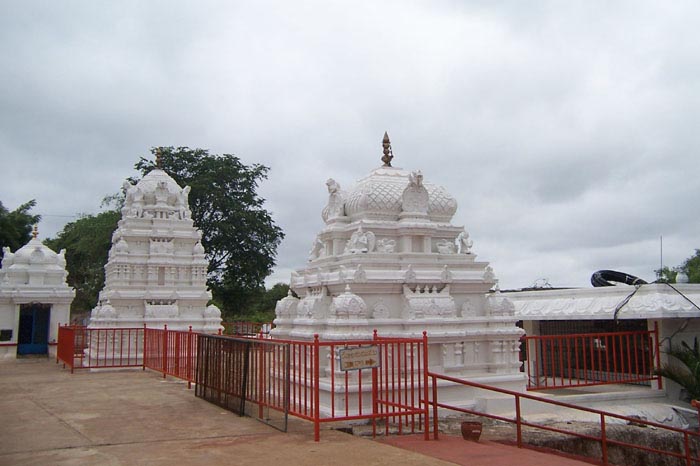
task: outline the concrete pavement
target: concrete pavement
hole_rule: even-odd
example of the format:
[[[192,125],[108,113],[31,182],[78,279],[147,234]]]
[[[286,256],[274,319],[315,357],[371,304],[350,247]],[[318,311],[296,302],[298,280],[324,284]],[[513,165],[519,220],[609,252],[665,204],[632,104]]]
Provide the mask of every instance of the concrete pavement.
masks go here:
[[[320,442],[313,442],[312,424],[290,417],[289,433],[282,433],[252,418],[244,418],[197,398],[184,382],[149,371],[134,370],[101,372],[76,371],[73,375],[45,357],[0,362],[0,465],[208,465],[250,464],[319,465],[382,465],[509,464],[504,451],[522,465],[528,455],[536,454],[539,466],[587,464],[555,456],[486,442],[477,444],[449,437],[437,442],[426,442],[415,436],[392,437],[382,442],[356,437],[333,430],[322,430]]]

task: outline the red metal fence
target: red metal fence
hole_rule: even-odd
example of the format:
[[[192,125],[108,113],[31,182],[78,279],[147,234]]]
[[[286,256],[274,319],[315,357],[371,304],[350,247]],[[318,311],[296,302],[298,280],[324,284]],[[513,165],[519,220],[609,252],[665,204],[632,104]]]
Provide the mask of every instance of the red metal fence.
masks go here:
[[[197,383],[197,393],[210,400],[229,407],[242,402],[240,411],[269,419],[272,412],[288,414],[315,422],[315,438],[319,440],[321,423],[366,419],[371,420],[375,434],[378,421],[383,420],[386,433],[393,424],[401,432],[423,430],[428,437],[427,334],[421,339],[379,337],[375,332],[373,340],[335,341],[297,341],[262,338],[239,338],[165,329],[135,328],[91,329],[83,327],[59,327],[57,359],[73,369],[90,368],[143,367],[186,380]],[[341,367],[342,351],[374,347],[378,351],[357,366]],[[245,403],[253,403],[257,411],[246,410]]]
[[[519,448],[523,447],[523,438],[522,427],[529,427],[558,433],[596,442],[600,444],[602,464],[609,465],[610,446],[632,449],[661,457],[672,457],[678,459],[687,466],[700,462],[698,447],[700,440],[700,432],[686,430],[661,424],[590,408],[578,406],[511,390],[502,389],[430,372],[428,374],[432,383],[432,398],[430,402],[433,413],[433,438],[438,440],[438,408],[504,421],[516,425],[516,441]],[[448,404],[438,400],[438,380],[441,380],[502,395],[512,396],[514,401],[515,417],[496,415]],[[595,414],[599,420],[600,435],[580,432],[574,429],[568,430],[562,427],[555,427],[551,425],[528,422],[522,417],[522,400],[527,400],[552,406],[551,411],[559,412],[565,409]],[[666,449],[662,450],[640,443],[633,443],[611,438],[606,429],[610,421],[661,430],[675,437],[682,446],[680,451],[674,450],[669,437],[664,440]],[[659,464],[660,460],[647,456],[648,464]],[[645,440],[640,437],[640,442]]]
[[[164,329],[158,329],[144,328],[144,335],[143,367],[151,369],[162,373],[164,378],[168,375],[188,381],[188,388],[191,388],[191,384],[194,380],[196,368],[198,333],[193,332],[191,328],[187,331],[178,331],[168,330],[166,325]]]
[[[658,349],[658,326],[654,330],[621,332],[573,334],[565,335],[531,336],[523,337],[523,344],[526,350],[526,368],[528,376],[528,390],[533,390],[624,383],[648,383],[656,379],[658,388],[661,388],[662,378],[653,372],[660,366],[660,355]]]
[[[75,369],[92,369],[130,367],[143,367],[143,360],[144,328],[111,328],[91,329],[81,326],[59,326],[58,332],[57,361],[61,361],[70,368],[72,373]]]
[[[394,338],[381,338],[375,334],[373,340],[360,340],[336,342],[320,341],[317,336],[311,341],[248,339],[200,335],[197,377],[197,395],[241,413],[251,413],[246,403],[256,404],[260,416],[265,409],[296,416],[313,422],[315,439],[319,440],[321,423],[366,419],[371,420],[375,434],[378,420],[383,420],[386,432],[392,423],[401,432],[423,430],[427,439],[429,434],[427,396],[427,335],[420,339]],[[364,349],[370,354],[377,354],[379,359],[362,361],[353,368],[341,367],[341,351]]]

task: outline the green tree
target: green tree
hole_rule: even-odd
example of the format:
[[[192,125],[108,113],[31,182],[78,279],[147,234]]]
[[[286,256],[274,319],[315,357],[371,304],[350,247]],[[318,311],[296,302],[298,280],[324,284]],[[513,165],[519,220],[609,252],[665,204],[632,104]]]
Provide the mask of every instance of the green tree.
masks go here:
[[[2,248],[9,247],[11,251],[15,251],[27,243],[31,237],[32,226],[40,221],[40,215],[34,215],[30,214],[30,210],[37,205],[35,200],[31,200],[10,211],[0,202],[0,258],[4,257]]]
[[[664,266],[662,269],[657,269],[653,272],[655,272],[657,278],[657,282],[662,283],[676,283],[676,278],[678,271],[670,268],[668,266]]]
[[[151,149],[153,154],[159,151],[160,166],[181,186],[190,185],[189,201],[195,226],[202,231],[202,244],[207,252],[209,277],[208,284],[214,294],[214,299],[228,317],[245,313],[251,302],[259,294],[265,279],[274,268],[277,249],[284,235],[281,229],[274,223],[269,212],[263,208],[264,201],[256,192],[260,181],[267,178],[268,168],[260,164],[245,165],[234,154],[210,155],[207,150],[182,147],[162,147]],[[144,175],[155,167],[154,161],[141,158],[134,167]]]
[[[700,399],[700,348],[696,336],[692,348],[684,340],[680,346],[673,346],[667,353],[682,364],[664,364],[656,373],[673,381],[680,385],[687,393],[688,399]]]
[[[57,251],[61,249],[66,249],[66,268],[68,272],[67,283],[76,289],[76,296],[71,305],[71,312],[80,313],[90,311],[96,304],[99,293],[104,285],[104,265],[106,264],[111,243],[111,237],[120,218],[120,213],[116,210],[109,210],[96,215],[84,215],[76,221],[66,224],[56,238],[44,240],[44,244]]]
[[[700,283],[700,249],[696,249],[694,255],[685,260],[685,262],[678,268],[682,271],[687,275],[690,283]]]

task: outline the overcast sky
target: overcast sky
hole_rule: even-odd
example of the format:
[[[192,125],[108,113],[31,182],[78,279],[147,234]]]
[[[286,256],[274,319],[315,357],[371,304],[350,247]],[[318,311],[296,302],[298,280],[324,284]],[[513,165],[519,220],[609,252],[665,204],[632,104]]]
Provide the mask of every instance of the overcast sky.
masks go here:
[[[0,18],[0,200],[9,209],[36,198],[42,237],[52,236],[78,213],[98,213],[102,197],[118,191],[125,177],[136,175],[132,165],[153,146],[189,146],[238,155],[245,163],[263,163],[272,170],[260,190],[274,219],[286,233],[271,282],[288,281],[291,270],[304,266],[312,240],[322,225],[320,212],[327,199],[325,179],[333,177],[346,189],[380,164],[382,134],[389,131],[397,167],[422,170],[426,181],[445,186],[460,205],[452,223],[466,226],[479,259],[491,262],[503,289],[529,286],[541,278],[556,286],[589,286],[589,275],[601,268],[618,269],[652,281],[660,262],[660,238],[663,234],[664,265],[677,266],[700,246],[700,162],[700,41],[697,25],[699,2],[607,2],[375,1],[319,2],[27,1],[2,1]]]

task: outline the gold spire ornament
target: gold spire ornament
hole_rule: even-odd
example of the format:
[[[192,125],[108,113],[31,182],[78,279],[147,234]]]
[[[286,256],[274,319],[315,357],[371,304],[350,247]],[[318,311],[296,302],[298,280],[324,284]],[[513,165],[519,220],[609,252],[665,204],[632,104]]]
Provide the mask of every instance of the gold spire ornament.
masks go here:
[[[34,224],[32,234],[33,239],[36,239],[38,236],[38,225],[36,224]]]
[[[391,162],[394,156],[389,138],[388,134],[385,130],[385,132],[382,143],[383,149],[383,156],[381,159],[384,164],[384,167],[392,167]]]
[[[159,146],[155,151],[156,158],[155,162],[156,166],[157,167],[155,168],[162,169],[162,154],[161,149]]]

